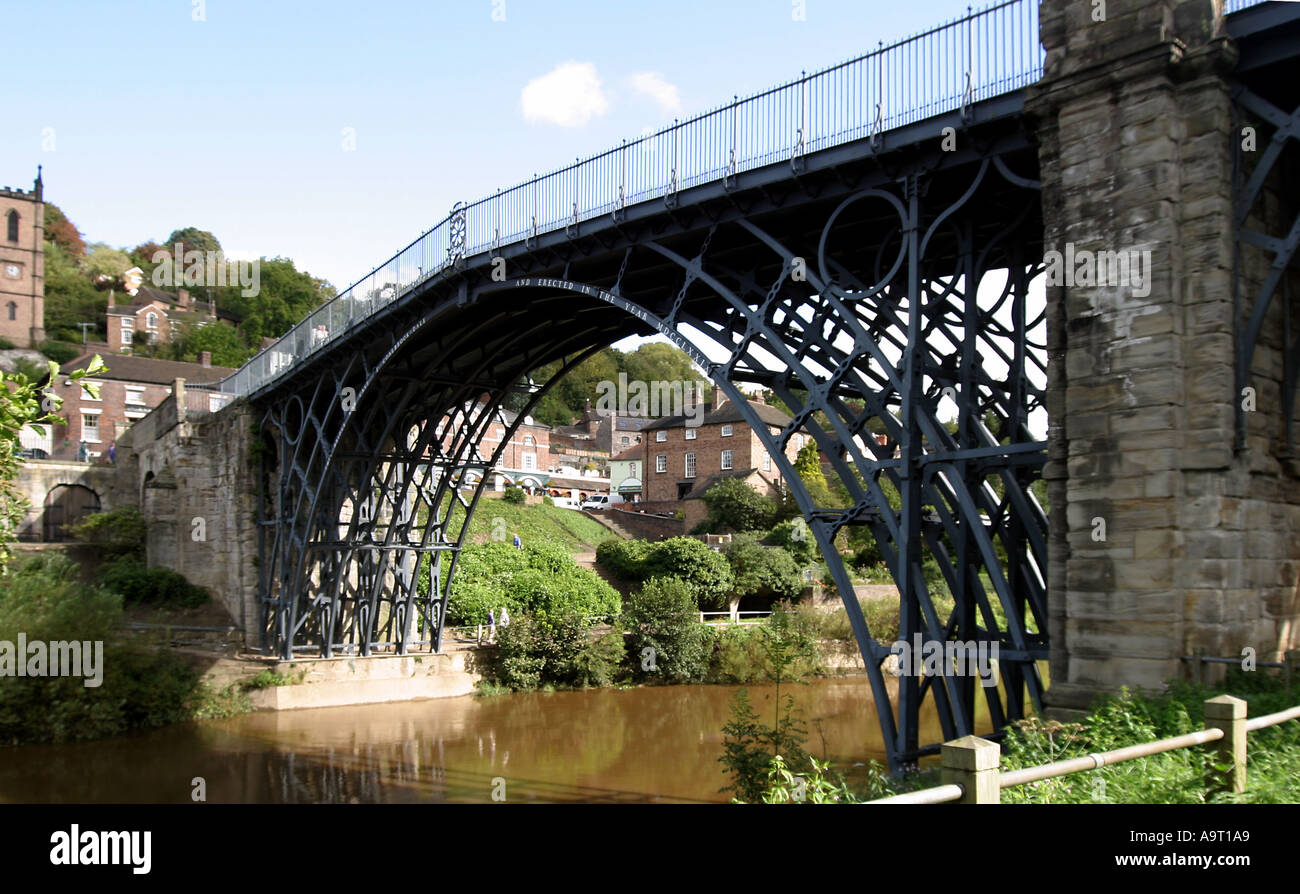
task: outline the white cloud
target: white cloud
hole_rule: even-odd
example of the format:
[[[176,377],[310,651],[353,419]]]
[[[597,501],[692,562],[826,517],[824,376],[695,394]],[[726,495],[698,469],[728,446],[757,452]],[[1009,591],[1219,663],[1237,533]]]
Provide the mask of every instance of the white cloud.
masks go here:
[[[521,92],[521,106],[525,120],[531,123],[548,123],[566,127],[580,127],[593,118],[603,115],[608,110],[608,101],[602,89],[594,64],[569,61],[561,64],[550,72],[528,82]]]
[[[681,103],[678,88],[656,72],[640,72],[632,76],[630,80],[633,89],[648,96],[656,102],[663,113],[675,113],[681,111]]]

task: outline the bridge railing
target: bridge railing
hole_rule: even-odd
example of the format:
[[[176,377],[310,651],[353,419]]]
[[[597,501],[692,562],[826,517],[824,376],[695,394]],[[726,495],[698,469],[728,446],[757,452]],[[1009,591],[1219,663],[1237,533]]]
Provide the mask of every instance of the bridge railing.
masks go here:
[[[1002,789],[1086,771],[1193,746],[1216,743],[1217,763],[1228,770],[1212,769],[1206,780],[1207,790],[1242,792],[1246,787],[1248,733],[1300,718],[1300,706],[1248,719],[1246,700],[1224,695],[1204,701],[1205,725],[1200,731],[1048,764],[1008,771],[999,770],[1001,748],[997,743],[970,736],[943,745],[943,785],[865,802],[871,804],[1000,803]]]
[[[243,395],[257,390],[348,331],[352,326],[459,259],[619,211],[625,207],[777,162],[795,162],[806,154],[880,133],[1023,87],[1041,76],[1043,59],[1038,30],[1038,0],[1006,0],[850,60],[690,118],[467,205],[458,205],[448,216],[378,268],[314,312],[220,384],[222,390]]]

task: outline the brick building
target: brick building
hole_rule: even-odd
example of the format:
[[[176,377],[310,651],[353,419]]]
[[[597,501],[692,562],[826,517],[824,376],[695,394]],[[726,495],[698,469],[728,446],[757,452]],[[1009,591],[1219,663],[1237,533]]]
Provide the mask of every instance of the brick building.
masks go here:
[[[38,169],[38,174],[31,192],[7,187],[0,189],[0,336],[19,347],[35,347],[45,340],[44,325],[44,224],[43,183]]]
[[[713,408],[703,415],[698,426],[689,426],[687,416],[666,417],[649,424],[642,429],[644,465],[642,498],[652,503],[684,500],[701,495],[713,483],[726,477],[740,476],[762,493],[772,496],[780,494],[782,479],[756,432],[746,422],[739,408],[718,391]],[[785,413],[758,400],[749,400],[749,404],[773,434],[792,421]],[[796,433],[787,444],[786,455],[792,462],[808,436]]]
[[[515,484],[526,487],[543,487],[549,478],[550,444],[551,427],[533,421],[532,417],[526,415],[509,440],[505,443],[503,451],[492,471],[500,480],[500,485]],[[498,449],[511,425],[519,418],[517,413],[499,408],[490,421],[482,439],[480,449],[485,459]],[[449,432],[443,436],[444,451],[452,446],[453,433]],[[473,473],[467,472],[464,479],[468,483],[478,480]]]
[[[89,461],[106,460],[117,439],[128,427],[170,396],[176,379],[182,379],[192,385],[214,384],[235,370],[211,365],[208,355],[205,351],[201,363],[189,363],[123,355],[105,356],[106,370],[81,382],[99,384],[99,398],[92,398],[84,388],[61,376],[53,389],[64,400],[59,414],[67,424],[52,426],[50,458],[77,460],[81,443],[85,442]],[[188,401],[209,401],[223,405],[229,396],[195,391],[188,395]],[[64,367],[64,374],[87,368],[94,355],[87,354]],[[211,411],[220,407],[214,405],[200,408]]]
[[[179,326],[186,324],[198,327],[216,322],[217,316],[212,302],[196,302],[187,289],[181,288],[174,294],[148,286],[142,286],[128,304],[116,304],[113,293],[109,295],[107,313],[107,343],[110,353],[131,354],[136,344],[168,343],[173,340]]]

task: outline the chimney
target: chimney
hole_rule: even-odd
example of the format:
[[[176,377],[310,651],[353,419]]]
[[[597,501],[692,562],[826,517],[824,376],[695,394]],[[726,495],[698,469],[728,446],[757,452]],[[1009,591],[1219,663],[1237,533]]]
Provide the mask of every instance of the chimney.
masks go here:
[[[199,353],[199,361],[202,366],[206,368],[211,367],[211,352],[206,350]]]
[[[721,387],[715,387],[713,406],[714,411],[720,409],[723,405],[727,403],[727,398]]]
[[[112,309],[115,305],[114,290],[110,287],[107,303],[107,308]]]
[[[190,294],[188,290],[184,288],[179,288],[177,291],[177,295],[178,305],[182,308],[188,308],[190,304]]]

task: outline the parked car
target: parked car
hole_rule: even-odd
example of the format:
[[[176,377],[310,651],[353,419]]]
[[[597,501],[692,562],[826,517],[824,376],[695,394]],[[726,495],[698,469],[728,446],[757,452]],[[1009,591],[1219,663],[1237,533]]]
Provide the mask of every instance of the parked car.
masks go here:
[[[586,499],[582,505],[582,510],[596,511],[609,509],[613,505],[621,504],[625,502],[624,498],[618,494],[594,494]]]

